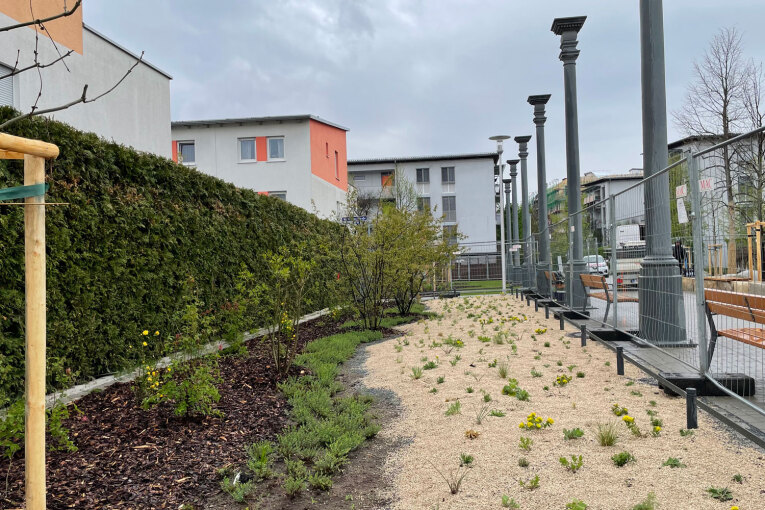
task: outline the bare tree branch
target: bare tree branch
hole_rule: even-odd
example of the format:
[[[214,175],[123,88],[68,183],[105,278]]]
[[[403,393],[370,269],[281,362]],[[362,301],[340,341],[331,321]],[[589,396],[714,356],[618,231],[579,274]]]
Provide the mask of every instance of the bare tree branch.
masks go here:
[[[77,0],[77,1],[70,11],[65,10],[61,13],[46,18],[40,19],[35,19],[31,21],[8,26],[4,27],[0,27],[0,32],[3,32],[33,25],[41,25],[48,22],[58,19],[70,16],[76,12],[81,6],[82,0]]]
[[[75,50],[71,50],[66,53],[62,55],[58,58],[46,64],[32,64],[24,68],[19,69],[17,68],[18,62],[18,58],[15,67],[11,72],[5,75],[0,76],[0,80],[14,76],[35,68],[43,69],[49,67],[66,58],[70,56]]]

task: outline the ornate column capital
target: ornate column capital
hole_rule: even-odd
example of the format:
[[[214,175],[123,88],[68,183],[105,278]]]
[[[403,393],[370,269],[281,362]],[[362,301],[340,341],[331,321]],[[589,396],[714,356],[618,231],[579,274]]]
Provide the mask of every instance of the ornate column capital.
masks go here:
[[[521,161],[516,159],[517,160],[507,160],[507,162],[510,166],[510,174],[513,181],[514,181],[516,176],[517,176],[517,164]]]
[[[534,106],[534,117],[533,122],[538,126],[544,126],[547,119],[545,115],[545,106],[551,97],[550,93],[546,95],[535,95],[529,96],[527,100],[529,104]]]
[[[565,65],[570,64],[575,64],[580,52],[577,48],[577,35],[585,23],[586,16],[577,16],[579,17],[556,18],[553,22],[551,29],[555,34],[561,36],[561,43],[560,47],[561,51],[559,58]]]
[[[521,160],[525,160],[528,155],[528,143],[532,136],[518,136],[514,139],[519,145],[519,156]]]
[[[511,189],[511,184],[512,180],[510,179],[503,179],[504,187],[504,191],[506,195],[510,193]]]

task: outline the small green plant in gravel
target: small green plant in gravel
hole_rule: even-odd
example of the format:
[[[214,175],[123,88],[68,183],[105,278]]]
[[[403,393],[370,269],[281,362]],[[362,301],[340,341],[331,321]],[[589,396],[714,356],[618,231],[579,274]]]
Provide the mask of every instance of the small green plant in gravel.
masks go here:
[[[430,463],[433,468],[447,484],[450,492],[453,495],[458,493],[465,477],[469,471],[469,467],[460,465],[457,469],[445,474],[441,472],[432,462]]]
[[[476,424],[481,425],[482,422],[486,417],[489,413],[489,406],[487,405],[483,405],[478,411],[476,415]]]
[[[534,411],[527,416],[526,421],[519,424],[520,429],[532,430],[536,430],[546,428],[551,426],[554,424],[554,420],[551,418],[543,419],[541,415],[537,415]]]
[[[636,437],[642,437],[642,433],[638,426],[635,422],[634,417],[625,414],[622,416],[622,420],[632,434]],[[660,427],[659,430],[660,432]]]
[[[740,484],[744,483],[743,482],[743,476],[740,474],[735,474],[734,476],[733,474],[732,480]]]
[[[437,368],[438,364],[434,361],[428,361],[428,362],[424,364],[422,368],[425,370],[429,370]]]
[[[658,507],[658,505],[655,494],[651,491],[643,501],[634,506],[633,506],[631,510],[656,510]]]
[[[633,390],[629,393],[633,396],[642,397],[643,395],[640,391],[634,390]]]
[[[221,483],[221,489],[232,497],[233,500],[238,503],[243,503],[246,499],[254,490],[254,485],[253,481],[243,482],[245,483],[240,482],[238,478],[232,480],[228,477],[224,477]]]
[[[503,508],[518,509],[520,508],[520,506],[514,499],[507,495],[503,494],[501,500],[501,504]]]
[[[620,417],[628,414],[628,409],[625,407],[620,406],[617,402],[612,405],[612,411],[615,416]]]
[[[598,424],[598,431],[596,435],[598,442],[601,446],[611,446],[615,445],[618,439],[618,431],[616,425],[612,422],[604,423]]]
[[[570,502],[566,504],[566,510],[587,510],[588,506],[584,501],[577,499],[575,499]]]
[[[583,437],[584,433],[580,428],[576,428],[572,429],[564,429],[563,432],[565,441],[566,440],[570,440],[579,438]]]
[[[457,363],[461,360],[461,356],[459,355],[455,355],[455,357],[451,360],[450,361],[451,366],[455,367]]]
[[[670,457],[664,462],[663,462],[662,466],[666,466],[672,468],[683,468],[687,466],[681,462],[678,458]]]
[[[529,461],[525,457],[521,457],[518,459],[518,463],[519,467],[523,467],[524,468],[529,466]]]
[[[411,370],[412,373],[410,377],[415,380],[421,379],[423,372],[422,368],[418,367],[412,367]]]
[[[550,342],[544,342],[544,347],[549,348],[550,346]]]
[[[538,488],[540,479],[539,475],[535,475],[535,476],[528,480],[519,480],[519,484],[520,484],[522,488],[532,491]]]
[[[429,390],[429,393],[436,394],[438,391],[438,389],[434,387]]]
[[[467,387],[466,390],[466,392],[470,394],[474,392],[474,389],[471,387]]]
[[[710,497],[719,501],[729,501],[733,499],[733,494],[731,490],[727,487],[721,488],[711,486],[705,490]]]
[[[497,365],[498,370],[498,374],[500,378],[504,379],[507,377],[508,371],[508,366],[506,362],[502,362]]]
[[[483,397],[484,402],[490,402],[492,399],[490,395],[491,394],[485,393],[484,392]]]
[[[679,432],[682,437],[687,437],[692,436],[694,435],[694,431],[691,429],[680,429],[680,431]]]
[[[533,444],[533,440],[529,437],[521,436],[519,439],[519,448],[522,450],[526,451],[530,451]]]
[[[630,462],[634,462],[635,460],[634,456],[631,453],[624,451],[616,454],[611,457],[614,464],[618,467],[622,467]]]
[[[502,417],[506,416],[505,412],[504,412],[500,410],[494,409],[490,411],[490,416],[498,417]]]
[[[561,387],[566,386],[572,379],[571,377],[565,374],[560,374],[562,375],[557,376],[553,384],[554,386]]]
[[[458,401],[451,403],[445,413],[446,416],[452,416],[457,414],[461,414],[461,402],[459,401]]]
[[[582,468],[583,464],[583,460],[582,455],[571,455],[569,460],[565,457],[560,457],[559,460],[560,464],[570,472],[575,473]]]
[[[460,465],[463,466],[472,466],[472,465],[474,461],[474,457],[471,455],[463,453],[461,453],[460,456]]]
[[[579,378],[584,378],[585,376],[585,372],[581,371],[579,371],[576,373],[576,377]]]
[[[247,464],[256,481],[258,481],[269,478],[274,475],[270,467],[271,463],[271,457],[274,452],[272,443],[268,441],[261,441],[251,445],[247,450],[249,459]]]
[[[543,374],[535,369],[532,369],[530,373],[532,377],[537,378],[542,377]]]
[[[441,384],[444,383],[445,379],[445,377],[443,376],[439,376],[437,379],[437,384]]]

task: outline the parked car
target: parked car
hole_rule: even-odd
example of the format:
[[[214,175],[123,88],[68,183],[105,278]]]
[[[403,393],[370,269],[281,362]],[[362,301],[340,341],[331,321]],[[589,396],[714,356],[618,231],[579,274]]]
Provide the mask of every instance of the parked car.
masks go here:
[[[616,270],[618,285],[626,287],[638,286],[638,278],[641,267],[641,263],[645,255],[645,241],[628,241],[619,244],[616,251],[616,256],[611,258],[612,265],[611,270]],[[615,269],[612,264],[615,263]]]
[[[594,274],[605,276],[609,274],[608,266],[604,258],[600,255],[587,255],[582,258],[587,264],[589,273]]]

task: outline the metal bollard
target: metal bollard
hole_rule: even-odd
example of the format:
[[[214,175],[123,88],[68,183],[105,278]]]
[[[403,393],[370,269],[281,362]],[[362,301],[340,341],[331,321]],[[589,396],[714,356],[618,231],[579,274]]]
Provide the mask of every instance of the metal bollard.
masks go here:
[[[617,357],[617,375],[623,375],[625,374],[624,370],[624,366],[623,347],[617,347],[616,351]]]
[[[548,319],[549,319],[549,307],[546,303],[545,308],[545,318]]]
[[[536,299],[534,299],[535,305],[535,312],[538,312],[539,310],[538,300]]]
[[[583,323],[580,328],[581,328],[581,347],[586,347],[587,343],[587,326]]]
[[[687,429],[698,429],[697,408],[697,392],[695,388],[686,388],[686,402],[687,424]]]
[[[530,305],[530,298],[528,294],[526,296],[526,302],[528,308]]]
[[[559,316],[560,322],[560,330],[564,330],[564,318],[562,312]]]

